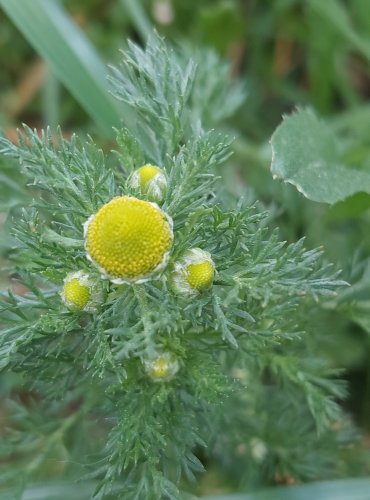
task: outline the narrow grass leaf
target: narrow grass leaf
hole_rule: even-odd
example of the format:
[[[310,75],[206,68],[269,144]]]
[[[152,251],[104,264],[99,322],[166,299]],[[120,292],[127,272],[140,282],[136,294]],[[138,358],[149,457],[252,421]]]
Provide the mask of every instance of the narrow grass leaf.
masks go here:
[[[120,121],[118,107],[108,93],[106,78],[107,70],[94,49],[82,32],[71,19],[58,2],[52,0],[0,0],[0,5],[29,42],[41,56],[45,59],[56,76],[67,88],[96,123],[101,131],[109,136],[113,136],[112,127],[119,127]]]

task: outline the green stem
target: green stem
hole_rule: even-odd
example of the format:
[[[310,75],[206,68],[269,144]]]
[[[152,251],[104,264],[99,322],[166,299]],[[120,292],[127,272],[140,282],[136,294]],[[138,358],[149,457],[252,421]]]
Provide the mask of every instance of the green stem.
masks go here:
[[[265,145],[259,146],[252,144],[241,138],[238,138],[233,144],[233,149],[237,157],[249,163],[249,164],[256,165],[265,169],[268,169],[271,161],[270,155],[270,151],[264,151]]]
[[[52,71],[48,65],[47,70],[46,78],[43,86],[42,95],[42,100],[43,120],[45,125],[49,126],[54,133],[56,131],[59,121],[59,114],[60,86],[59,82]]]
[[[153,338],[155,332],[153,324],[150,315],[146,291],[144,285],[134,285],[134,292],[139,304],[141,311],[141,316],[144,329],[144,339],[145,347],[144,351],[148,357],[152,357],[155,350]]]

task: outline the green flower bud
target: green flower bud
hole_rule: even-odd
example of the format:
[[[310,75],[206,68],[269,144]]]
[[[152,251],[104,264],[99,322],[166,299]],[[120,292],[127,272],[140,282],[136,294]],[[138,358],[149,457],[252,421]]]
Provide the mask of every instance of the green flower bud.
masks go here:
[[[97,308],[103,301],[103,291],[100,283],[95,283],[88,274],[83,271],[78,271],[73,273],[68,274],[64,280],[64,284],[60,294],[65,305],[72,311],[83,311],[91,313],[96,312]]]
[[[133,187],[138,189],[151,200],[159,203],[163,201],[165,197],[167,188],[167,180],[164,171],[158,167],[150,164],[146,164],[133,172],[129,179],[128,184]]]
[[[154,359],[150,360],[144,362],[144,367],[146,372],[151,379],[155,382],[166,382],[172,379],[179,370],[179,363],[177,359],[173,354],[168,352],[164,352]]]
[[[210,253],[199,248],[194,248],[189,250],[175,263],[171,278],[172,288],[176,294],[186,296],[193,297],[203,292],[211,287],[213,283],[215,274],[215,266]]]

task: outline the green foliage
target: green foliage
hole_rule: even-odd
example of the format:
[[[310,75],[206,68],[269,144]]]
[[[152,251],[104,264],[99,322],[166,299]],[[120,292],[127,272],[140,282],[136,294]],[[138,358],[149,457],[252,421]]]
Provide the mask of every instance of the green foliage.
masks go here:
[[[222,53],[227,50],[231,43],[240,40],[245,30],[245,26],[242,19],[240,18],[238,10],[234,1],[227,0],[219,3],[216,7],[212,4],[201,9],[199,22],[202,28],[201,32],[203,33],[204,41],[216,48]]]
[[[271,137],[272,154],[273,152],[271,171],[274,177],[294,185],[304,196],[314,201],[323,202],[333,204],[359,192],[370,194],[370,179],[368,150],[355,143],[347,136],[341,144],[341,152],[329,127],[319,120],[311,110],[302,110],[286,118]],[[350,164],[355,161],[359,163],[355,165]]]
[[[246,495],[226,495],[210,496],[208,500],[310,500],[313,498],[318,498],[321,500],[331,500],[334,498],[337,500],[347,500],[349,497],[352,500],[367,500],[370,483],[368,478],[363,479],[341,480],[337,481],[316,483],[305,485],[282,487],[261,491]]]
[[[335,498],[338,500],[347,500],[349,497],[354,500],[367,500],[367,496],[370,483],[369,479],[340,480],[329,482],[321,482],[305,485],[272,488],[248,494],[229,494],[210,496],[205,497],[209,500],[310,500],[314,497],[324,500],[331,500]],[[91,481],[77,487],[68,483],[58,482],[52,485],[40,483],[27,489],[26,493],[26,497],[35,498],[39,500],[64,500],[67,496],[72,500],[86,500],[90,498],[96,484]],[[1,500],[11,500],[15,492],[0,495]]]
[[[356,49],[366,58],[370,61],[370,44],[366,37],[366,33],[359,33],[353,25],[352,25],[350,17],[342,4],[337,0],[329,0],[324,3],[317,0],[310,0],[309,5],[324,18],[326,18],[330,23],[343,37],[350,45],[352,48]],[[364,2],[357,2],[357,7],[355,7],[355,12],[358,8],[361,13],[364,6]]]
[[[236,435],[232,429],[240,429],[240,412],[251,412],[247,422],[254,432],[269,443],[271,457],[279,457],[267,467],[269,480],[278,472],[300,478],[317,477],[316,451],[328,441],[328,456],[336,447],[336,433],[329,427],[344,418],[336,400],[346,394],[342,384],[324,360],[312,357],[303,331],[310,331],[308,319],[318,308],[317,301],[334,298],[336,289],[345,285],[333,268],[322,262],[321,251],[303,249],[303,240],[288,246],[279,240],[278,233],[268,228],[268,214],[242,200],[232,201],[222,190],[214,169],[230,157],[230,141],[216,132],[203,130],[201,120],[206,113],[199,110],[200,95],[207,73],[181,54],[167,47],[159,37],[152,36],[144,50],[133,44],[123,54],[122,70],[113,69],[112,93],[124,102],[138,119],[117,132],[118,151],[108,156],[90,140],[55,138],[47,131],[40,135],[25,126],[17,145],[0,137],[0,152],[8,158],[18,160],[35,199],[11,222],[14,246],[11,256],[13,276],[26,292],[10,290],[1,299],[1,369],[22,374],[25,386],[42,398],[46,416],[55,411],[51,426],[44,429],[42,453],[38,454],[36,444],[22,454],[27,472],[23,482],[37,478],[37,471],[57,441],[72,461],[77,449],[88,476],[99,480],[95,496],[108,499],[110,494],[138,499],[181,498],[181,476],[190,481],[204,469],[197,451],[208,444],[210,458],[224,462],[245,439],[245,430]],[[114,195],[139,195],[126,183],[127,175],[145,160],[157,163],[167,172],[168,190],[162,209],[173,218],[175,237],[170,262],[160,279],[139,285],[115,285],[103,278],[106,300],[95,314],[67,311],[59,295],[64,278],[70,271],[85,270],[96,280],[103,280],[85,256],[83,223]],[[188,248],[199,247],[211,253],[218,273],[213,287],[189,302],[174,295],[169,285],[173,262]],[[176,354],[181,368],[170,382],[154,383],[144,371],[144,362],[163,350]],[[290,420],[282,421],[278,434],[290,433],[289,454],[284,458],[269,437],[274,425],[267,410],[272,399],[278,415],[290,412]],[[204,86],[205,97],[211,87],[215,102],[222,102],[226,72],[208,74],[213,83]],[[93,428],[99,430],[99,438],[92,446],[95,460],[89,460],[92,450],[72,440],[73,432],[84,434]],[[303,439],[312,441],[312,460],[297,461],[295,451]],[[17,429],[10,430],[3,443],[13,443]],[[5,482],[10,485],[14,479],[5,469]],[[220,118],[227,115],[228,98],[224,110],[218,110]],[[246,480],[243,471],[237,481],[244,486]],[[21,448],[23,440],[19,439],[13,453]],[[209,56],[211,67],[215,68],[215,56]],[[219,441],[225,452],[219,457]],[[27,404],[23,416],[28,419]],[[70,477],[79,475],[66,470]]]
[[[0,184],[0,210],[4,212],[19,204],[24,201],[26,194],[25,190],[22,185],[17,175],[18,172],[14,172],[13,164],[8,164],[2,157],[1,161]]]

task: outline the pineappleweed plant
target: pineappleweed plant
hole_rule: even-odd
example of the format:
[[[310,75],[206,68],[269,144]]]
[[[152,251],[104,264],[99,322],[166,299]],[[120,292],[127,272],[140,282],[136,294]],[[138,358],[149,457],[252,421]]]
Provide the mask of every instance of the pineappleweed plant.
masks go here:
[[[310,418],[313,424],[308,432],[314,441],[340,413],[334,399],[344,394],[339,382],[328,378],[328,369],[311,362],[303,340],[309,317],[321,296],[330,296],[341,283],[330,266],[323,264],[318,250],[304,250],[303,241],[287,245],[268,226],[269,214],[243,199],[235,199],[222,188],[216,169],[230,158],[232,141],[214,130],[205,130],[202,124],[204,115],[216,125],[234,111],[244,96],[240,85],[228,83],[228,67],[212,55],[201,53],[197,64],[183,53],[170,48],[157,36],[151,37],[145,49],[130,43],[120,69],[113,68],[110,79],[113,96],[124,103],[135,119],[117,132],[117,147],[107,155],[90,139],[54,137],[48,130],[39,135],[25,126],[17,145],[1,136],[0,151],[11,161],[18,160],[35,200],[9,220],[14,240],[10,274],[28,290],[23,295],[11,290],[1,298],[0,369],[21,373],[26,387],[40,398],[39,410],[47,424],[42,448],[35,449],[23,476],[23,485],[31,481],[57,436],[66,451],[66,474],[76,478],[68,465],[76,460],[87,469],[77,479],[97,478],[96,498],[113,492],[119,498],[153,499],[182,497],[180,477],[191,479],[205,468],[198,456],[227,460],[239,441],[251,438],[231,432],[242,416],[262,402],[254,399],[270,379],[287,402],[295,400],[301,410],[290,409],[294,418]],[[88,435],[92,427],[98,429],[96,442],[86,446],[67,438],[75,432]]]

